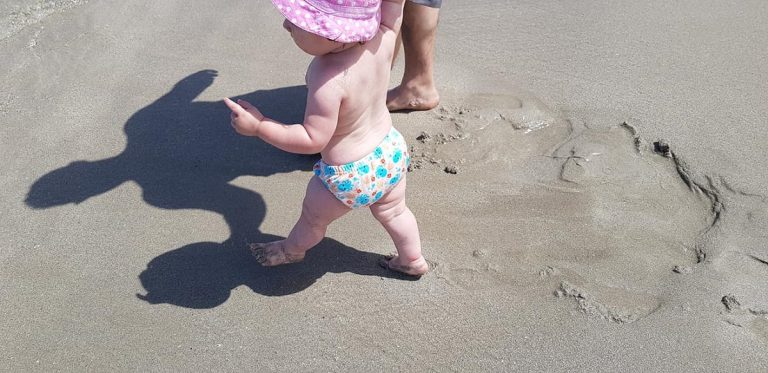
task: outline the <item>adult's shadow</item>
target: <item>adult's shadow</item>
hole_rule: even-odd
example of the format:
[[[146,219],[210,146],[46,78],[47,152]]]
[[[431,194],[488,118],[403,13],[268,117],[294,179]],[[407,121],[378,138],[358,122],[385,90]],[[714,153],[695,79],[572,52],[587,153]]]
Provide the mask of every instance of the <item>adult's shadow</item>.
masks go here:
[[[107,192],[128,181],[132,181],[141,187],[143,200],[153,206],[165,209],[198,209],[218,213],[224,218],[232,234],[224,243],[198,243],[186,246],[155,258],[140,277],[149,293],[143,298],[156,303],[162,298],[171,303],[192,307],[202,307],[217,303],[238,281],[263,294],[278,294],[270,286],[279,285],[286,289],[301,290],[302,286],[286,287],[277,280],[265,280],[294,270],[265,271],[248,259],[244,242],[274,239],[261,234],[259,227],[265,216],[266,207],[261,194],[229,183],[239,176],[265,176],[298,170],[309,171],[317,157],[292,154],[281,151],[257,139],[240,136],[229,126],[229,111],[221,101],[194,101],[213,82],[218,73],[212,70],[203,70],[183,78],[169,92],[131,116],[124,126],[127,142],[125,149],[114,157],[93,161],[76,161],[45,174],[31,186],[24,202],[32,208],[43,209],[70,203],[80,203],[90,198]],[[302,122],[306,100],[306,86],[295,86],[270,90],[257,91],[237,97],[250,101],[260,108],[264,114],[287,123]],[[164,277],[170,281],[176,278],[190,279],[197,276],[195,291],[210,298],[185,296],[187,287],[169,287],[156,280]],[[328,270],[342,270],[334,264],[324,261],[309,261],[306,266],[321,265],[318,269],[306,270],[309,276],[320,276]],[[221,263],[232,264],[235,259],[237,263],[247,263],[247,267],[220,268],[233,273],[224,280],[218,272],[207,271],[207,265],[214,267]],[[252,182],[253,189],[258,190],[260,179]],[[203,291],[199,284],[210,284],[211,288]],[[163,273],[155,273],[153,268],[163,267]],[[173,289],[178,289],[178,296],[173,296]],[[314,282],[305,277],[303,283]]]

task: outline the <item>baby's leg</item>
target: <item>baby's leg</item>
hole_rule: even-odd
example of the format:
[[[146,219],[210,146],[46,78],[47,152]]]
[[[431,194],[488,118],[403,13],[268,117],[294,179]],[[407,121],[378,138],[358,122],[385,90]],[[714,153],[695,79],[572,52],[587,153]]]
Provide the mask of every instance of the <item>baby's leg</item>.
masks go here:
[[[397,186],[370,207],[371,211],[376,219],[382,224],[393,240],[397,250],[398,254],[387,262],[387,268],[411,275],[419,276],[425,274],[429,268],[428,264],[422,255],[419,231],[415,217],[405,203],[406,179],[404,174],[402,179]]]
[[[298,262],[304,259],[305,252],[317,244],[324,238],[327,227],[330,223],[350,211],[350,208],[344,205],[331,194],[317,177],[313,176],[308,185],[303,203],[301,216],[286,239],[267,243],[256,243],[249,245],[252,253],[263,266],[270,266]]]

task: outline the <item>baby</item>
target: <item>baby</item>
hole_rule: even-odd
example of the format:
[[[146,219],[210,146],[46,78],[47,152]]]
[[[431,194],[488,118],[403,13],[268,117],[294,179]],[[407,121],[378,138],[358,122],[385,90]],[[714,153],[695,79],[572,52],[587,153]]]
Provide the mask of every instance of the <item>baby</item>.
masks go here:
[[[271,266],[302,261],[307,251],[324,238],[328,225],[352,209],[367,207],[390,235],[398,253],[382,263],[386,268],[415,276],[422,276],[430,268],[422,253],[418,227],[415,217],[405,204],[406,174],[410,158],[404,138],[393,126],[385,103],[397,33],[402,19],[403,0],[271,0],[286,19],[282,24],[300,50],[314,56],[305,76],[308,92],[304,123],[300,125],[287,125],[266,117],[254,106],[243,100],[224,100],[231,111],[231,124],[240,135],[256,136],[282,150],[295,153],[310,154],[320,153],[323,158],[314,165],[314,175],[309,182],[303,202],[301,216],[286,239],[274,242],[249,244],[251,251],[262,265]]]

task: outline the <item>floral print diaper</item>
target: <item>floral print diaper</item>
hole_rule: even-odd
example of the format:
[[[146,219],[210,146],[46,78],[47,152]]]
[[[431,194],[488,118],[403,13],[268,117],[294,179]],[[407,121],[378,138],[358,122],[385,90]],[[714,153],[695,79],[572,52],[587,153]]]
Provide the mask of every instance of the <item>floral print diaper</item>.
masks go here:
[[[350,208],[367,207],[378,201],[385,194],[395,187],[407,171],[410,158],[405,140],[401,134],[393,127],[381,143],[367,156],[360,160],[341,165],[327,165],[321,160],[316,163],[313,168],[315,174],[332,194],[344,204]]]

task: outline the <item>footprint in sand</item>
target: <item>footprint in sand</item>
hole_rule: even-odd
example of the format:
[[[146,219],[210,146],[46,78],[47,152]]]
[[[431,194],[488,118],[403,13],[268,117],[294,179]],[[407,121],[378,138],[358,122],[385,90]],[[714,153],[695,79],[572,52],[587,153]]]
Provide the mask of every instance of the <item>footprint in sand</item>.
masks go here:
[[[728,294],[722,297],[721,301],[726,310],[722,313],[726,316],[724,321],[737,327],[742,327],[746,328],[768,344],[768,309],[764,309],[756,306],[745,304],[734,294]]]
[[[434,272],[435,276],[451,285],[460,287],[465,289],[486,288],[494,284],[503,283],[502,275],[502,271],[499,267],[489,263],[476,263],[467,265],[465,264],[458,266],[452,266],[449,264],[443,264]]]
[[[768,261],[756,253],[736,251],[727,251],[712,260],[710,264],[712,268],[721,273],[727,273],[731,275],[728,286],[730,292],[722,296],[720,300],[723,308],[721,312],[724,321],[734,326],[746,329],[759,337],[764,342],[768,343],[768,299],[765,295],[765,290],[761,283],[755,283],[753,279],[764,277],[768,274]]]
[[[424,131],[417,138],[412,147],[412,169],[419,169],[432,165],[450,174],[455,174],[472,169],[475,165],[507,159],[514,157],[530,149],[531,141],[524,138],[525,134],[552,126],[560,125],[565,122],[559,112],[552,110],[539,99],[530,95],[476,94],[463,99],[459,105],[444,104],[435,111],[433,121],[438,123],[426,127],[436,127],[438,131]]]
[[[464,100],[460,106],[443,106],[438,110],[438,114],[441,119],[451,121],[457,124],[457,129],[470,132],[484,129],[491,125],[500,124],[508,125],[513,129],[527,133],[553,125],[563,120],[559,113],[551,109],[539,99],[531,95],[475,94]]]
[[[570,298],[575,300],[580,311],[587,315],[622,324],[632,323],[649,315],[661,307],[662,303],[658,297],[647,293],[637,292],[615,287],[596,285],[598,284],[578,285],[569,281],[562,281],[555,294],[559,298]]]

